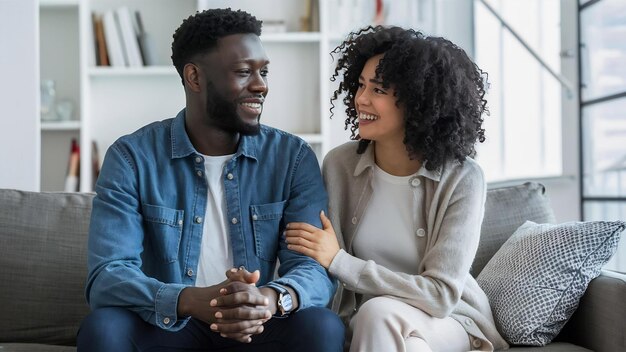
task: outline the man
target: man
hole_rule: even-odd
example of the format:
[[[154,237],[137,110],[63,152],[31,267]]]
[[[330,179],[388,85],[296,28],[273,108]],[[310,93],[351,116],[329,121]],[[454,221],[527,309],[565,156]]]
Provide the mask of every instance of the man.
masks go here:
[[[173,35],[172,60],[182,79],[186,97],[186,107],[175,118],[153,123],[115,142],[108,150],[97,182],[89,235],[89,272],[86,294],[93,312],[84,320],[78,335],[78,349],[88,351],[178,350],[263,351],[340,351],[343,344],[343,325],[335,314],[325,308],[334,293],[334,284],[317,262],[287,249],[283,234],[285,224],[295,221],[310,222],[320,226],[319,213],[326,208],[327,199],[315,154],[305,142],[284,132],[260,125],[259,120],[268,90],[267,79],[269,61],[260,41],[261,22],[246,12],[215,8],[187,18]],[[279,279],[273,280],[277,257],[280,262]]]

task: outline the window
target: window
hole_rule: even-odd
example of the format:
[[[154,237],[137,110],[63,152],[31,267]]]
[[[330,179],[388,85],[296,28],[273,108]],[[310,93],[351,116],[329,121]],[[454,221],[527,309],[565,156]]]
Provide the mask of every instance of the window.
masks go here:
[[[487,181],[557,176],[562,174],[561,111],[563,98],[567,90],[562,88],[561,84],[511,33],[488,8],[482,0],[475,0],[474,20],[475,26],[475,55],[478,66],[488,73],[490,85],[487,94],[490,115],[485,117],[486,142],[477,146],[477,160],[485,171]],[[529,0],[523,1],[485,0],[539,56],[555,73],[560,71],[561,30],[560,25],[560,0]]]
[[[597,0],[581,2],[579,9],[580,29],[581,110],[582,150],[581,160],[582,166],[582,197],[583,220],[626,220],[626,3],[622,0]],[[626,271],[626,241],[622,240],[616,254],[605,268],[621,271]]]

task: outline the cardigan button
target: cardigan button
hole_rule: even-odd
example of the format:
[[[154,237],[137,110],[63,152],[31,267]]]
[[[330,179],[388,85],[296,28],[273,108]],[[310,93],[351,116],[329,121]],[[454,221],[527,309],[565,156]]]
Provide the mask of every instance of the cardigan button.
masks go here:
[[[482,342],[478,339],[474,339],[472,343],[472,346],[475,348],[480,348],[482,344]]]

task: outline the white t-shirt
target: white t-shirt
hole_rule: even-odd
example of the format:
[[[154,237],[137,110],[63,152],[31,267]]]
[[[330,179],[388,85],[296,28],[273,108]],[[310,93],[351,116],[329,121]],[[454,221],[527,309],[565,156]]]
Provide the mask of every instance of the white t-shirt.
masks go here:
[[[417,214],[414,189],[410,184],[415,175],[405,176],[394,176],[375,166],[372,180],[373,192],[353,240],[353,251],[356,256],[365,260],[371,260],[393,271],[398,271],[416,275],[419,264],[419,241],[423,240],[426,236],[416,236],[416,231],[420,230],[420,235],[423,229],[419,229],[415,219]]]
[[[205,164],[205,173],[208,186],[207,206],[204,221],[199,261],[197,271],[197,277],[195,285],[199,287],[205,287],[217,284],[225,280],[225,272],[233,266],[232,251],[228,230],[226,224],[225,211],[226,205],[224,195],[224,187],[222,177],[224,165],[234,155],[226,155],[224,156],[204,156]]]

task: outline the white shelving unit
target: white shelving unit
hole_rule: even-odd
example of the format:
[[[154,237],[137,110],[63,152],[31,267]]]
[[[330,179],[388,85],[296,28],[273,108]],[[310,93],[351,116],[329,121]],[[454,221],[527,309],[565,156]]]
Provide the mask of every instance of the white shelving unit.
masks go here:
[[[328,80],[332,72],[330,51],[343,37],[341,33],[330,33],[337,20],[337,2],[330,0],[317,0],[317,9],[314,17],[318,19],[315,32],[302,32],[299,19],[308,12],[308,1],[278,0],[231,0],[40,0],[42,77],[55,79],[58,83],[58,96],[66,96],[76,102],[74,122],[42,124],[42,190],[62,190],[71,139],[79,137],[81,149],[80,191],[92,191],[93,179],[91,167],[92,141],[96,141],[101,161],[109,146],[118,138],[154,121],[174,117],[185,105],[184,92],[178,75],[170,60],[172,35],[183,19],[203,9],[225,7],[245,10],[265,21],[283,21],[287,32],[262,34],[261,39],[271,61],[269,80],[270,92],[265,104],[261,122],[282,129],[300,136],[312,146],[320,159],[333,147],[348,140],[348,133],[343,131],[343,106],[337,106],[334,119],[329,120],[330,96],[335,86]],[[155,39],[158,65],[138,68],[99,67],[95,65],[92,13],[100,14],[122,6],[140,12],[145,30]],[[46,58],[60,54],[65,60],[58,59],[48,62]],[[435,0],[419,0],[430,3]],[[356,3],[363,0],[350,0]]]
[[[49,79],[54,80],[57,100],[70,100],[74,107],[70,121],[53,121],[41,122],[40,126],[41,140],[41,183],[40,187],[42,191],[63,191],[72,139],[80,140],[81,134],[81,120],[83,120],[82,103],[81,66],[80,23],[80,0],[41,0],[39,9],[40,27],[40,80]]]

